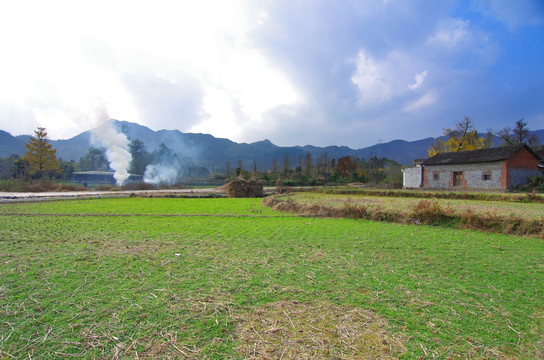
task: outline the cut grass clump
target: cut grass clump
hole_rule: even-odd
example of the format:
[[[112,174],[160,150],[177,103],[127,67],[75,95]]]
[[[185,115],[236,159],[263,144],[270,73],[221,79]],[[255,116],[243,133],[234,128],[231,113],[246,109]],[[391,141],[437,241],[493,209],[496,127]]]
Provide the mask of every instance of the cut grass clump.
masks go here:
[[[387,322],[374,312],[345,306],[337,306],[327,301],[315,302],[279,301],[266,304],[257,308],[253,311],[240,316],[237,331],[240,344],[238,351],[243,358],[256,359],[274,358],[291,359],[389,359],[398,358],[405,350],[400,336],[388,333]]]

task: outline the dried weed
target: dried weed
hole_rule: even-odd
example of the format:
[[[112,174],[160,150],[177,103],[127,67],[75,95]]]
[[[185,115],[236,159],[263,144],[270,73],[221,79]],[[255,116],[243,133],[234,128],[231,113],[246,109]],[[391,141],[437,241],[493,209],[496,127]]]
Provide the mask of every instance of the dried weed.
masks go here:
[[[405,351],[401,336],[387,332],[387,322],[373,312],[356,308],[351,308],[344,306],[338,306],[326,301],[311,303],[306,303],[295,301],[280,301],[266,304],[240,317],[237,332],[240,344],[238,351],[241,356],[248,359],[308,359],[312,358],[351,359],[387,359],[396,358]]]

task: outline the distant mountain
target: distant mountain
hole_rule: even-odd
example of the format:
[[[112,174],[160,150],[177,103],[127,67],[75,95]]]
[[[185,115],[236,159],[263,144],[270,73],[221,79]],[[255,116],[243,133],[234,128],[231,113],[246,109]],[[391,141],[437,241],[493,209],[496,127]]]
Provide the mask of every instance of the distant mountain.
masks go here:
[[[215,137],[207,134],[183,133],[177,130],[164,130],[154,131],[144,126],[134,123],[123,121],[111,120],[116,128],[127,135],[130,140],[138,139],[143,142],[147,151],[152,152],[158,149],[160,145],[164,144],[180,157],[192,161],[195,165],[206,166],[209,170],[216,169],[224,169],[228,160],[232,168],[236,168],[240,158],[245,169],[252,169],[255,160],[260,170],[270,169],[275,159],[279,168],[287,154],[291,168],[297,166],[299,161],[304,159],[306,152],[312,153],[314,164],[319,155],[326,154],[330,158],[337,159],[344,156],[353,156],[359,158],[368,158],[372,156],[382,157],[391,159],[403,165],[410,165],[413,160],[426,157],[426,152],[434,138],[427,138],[415,141],[396,140],[359,149],[354,149],[344,146],[338,146],[318,147],[309,145],[305,146],[279,147],[268,140],[264,140],[252,143],[237,143],[227,139]],[[88,152],[91,142],[91,131],[86,131],[72,138],[65,140],[51,140],[50,142],[57,151],[57,157],[66,160],[72,160],[77,161]],[[24,144],[30,136],[24,135],[15,137],[7,132],[0,130],[0,157],[7,157],[12,154],[24,155],[25,150]],[[531,132],[538,135],[544,144],[544,129]]]
[[[0,130],[0,157],[6,158],[13,154],[17,154],[22,155],[25,151],[25,141],[24,141],[18,137],[15,137],[6,131]]]

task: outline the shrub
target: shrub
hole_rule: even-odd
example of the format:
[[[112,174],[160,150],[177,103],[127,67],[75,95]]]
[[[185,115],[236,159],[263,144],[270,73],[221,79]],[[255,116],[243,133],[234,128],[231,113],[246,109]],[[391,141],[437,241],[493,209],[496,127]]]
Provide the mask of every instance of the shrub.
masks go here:
[[[429,200],[424,199],[417,203],[409,214],[409,217],[417,222],[421,222],[427,224],[440,223],[450,218],[448,212],[441,207],[435,199]]]

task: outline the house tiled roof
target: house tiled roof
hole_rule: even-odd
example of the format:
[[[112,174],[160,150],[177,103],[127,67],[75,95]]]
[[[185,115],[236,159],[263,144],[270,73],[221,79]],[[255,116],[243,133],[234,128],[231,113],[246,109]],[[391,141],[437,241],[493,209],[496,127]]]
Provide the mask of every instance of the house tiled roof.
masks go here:
[[[491,162],[502,161],[510,158],[521,149],[525,147],[538,159],[538,155],[533,152],[527,145],[519,145],[517,146],[508,146],[485,149],[482,149],[470,151],[452,152],[446,153],[439,153],[432,157],[427,159],[423,163],[423,165],[444,165],[457,164],[474,163]]]
[[[544,147],[543,149],[537,150],[535,152],[537,156],[539,156],[540,159],[543,163],[544,161]]]

